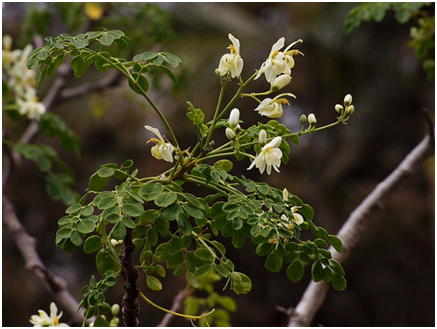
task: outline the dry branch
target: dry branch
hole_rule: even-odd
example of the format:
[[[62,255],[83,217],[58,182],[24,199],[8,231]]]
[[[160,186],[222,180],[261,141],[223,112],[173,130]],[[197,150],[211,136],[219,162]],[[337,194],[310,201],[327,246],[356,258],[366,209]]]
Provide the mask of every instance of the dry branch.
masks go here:
[[[350,254],[353,248],[358,242],[363,231],[376,211],[380,209],[384,201],[396,192],[421,166],[428,158],[434,154],[434,141],[433,132],[423,139],[406,157],[395,170],[372,191],[366,198],[351,214],[340,230],[337,235],[343,241],[343,249],[341,253],[336,252],[332,247],[330,248],[333,258],[341,263],[345,261]],[[309,326],[318,310],[322,304],[331,285],[324,282],[311,282],[307,288],[296,308],[290,310],[290,315],[288,326],[295,327]]]
[[[45,267],[36,250],[36,239],[29,235],[17,217],[13,206],[8,197],[3,194],[3,221],[6,227],[9,231],[24,260],[26,269],[30,271],[47,291],[51,293],[56,303],[63,311],[68,313],[72,317],[73,325],[79,326],[82,322],[84,318],[77,311],[79,305],[75,298],[68,291],[66,282],[62,279],[54,275],[50,270]]]

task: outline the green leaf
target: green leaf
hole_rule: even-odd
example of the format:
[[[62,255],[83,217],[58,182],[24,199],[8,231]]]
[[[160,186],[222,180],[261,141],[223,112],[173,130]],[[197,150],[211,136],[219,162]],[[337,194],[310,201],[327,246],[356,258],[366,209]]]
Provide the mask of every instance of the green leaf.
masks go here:
[[[84,252],[88,254],[93,253],[99,250],[102,246],[102,240],[100,236],[95,235],[87,238],[84,244],[83,248]]]
[[[122,216],[121,222],[122,220],[122,222],[127,228],[134,229],[136,228],[136,224],[135,221],[128,217]]]
[[[73,71],[74,71],[74,75],[77,77],[79,77],[85,73],[87,66],[86,68],[86,63],[84,59],[80,56],[77,56],[71,59],[70,65]]]
[[[261,243],[263,244],[259,244],[256,248],[256,254],[259,256],[264,256],[268,255],[271,251],[273,247],[272,244],[268,243]]]
[[[243,220],[239,217],[233,217],[232,220],[232,225],[234,230],[240,230],[243,226]]]
[[[75,230],[73,230],[70,237],[71,242],[76,246],[78,246],[82,245],[83,241],[83,236],[79,231]]]
[[[108,323],[102,315],[98,315],[94,321],[94,327],[110,327],[109,323]]]
[[[180,58],[173,54],[164,52],[163,54],[162,52],[162,56],[164,60],[165,61],[173,67],[177,67],[182,61]]]
[[[111,231],[110,236],[111,239],[120,240],[124,239],[126,235],[126,228],[124,224],[120,221],[115,225]]]
[[[225,159],[221,160],[220,160],[215,163],[214,164],[213,166],[218,169],[222,170],[226,172],[230,172],[231,171],[233,167],[233,163],[229,160]]]
[[[274,252],[272,252],[267,258],[265,262],[265,268],[270,271],[273,272],[280,272],[278,271],[282,268],[283,262],[283,261],[279,254]]]
[[[82,208],[83,207],[79,204],[78,203],[74,204],[68,207],[65,212],[68,214],[75,214],[79,212]]]
[[[150,183],[144,185],[140,188],[138,193],[140,197],[147,201],[149,201],[154,200],[157,196],[161,194],[163,187],[161,184]]]
[[[108,183],[110,179],[110,177],[105,177],[103,178],[98,175],[98,173],[94,173],[90,178],[88,187],[90,191],[100,192]]]
[[[235,232],[232,238],[232,243],[235,248],[240,248],[244,245],[245,241],[245,239],[243,233],[240,231],[236,231],[238,232]]]
[[[167,75],[174,83],[178,84],[178,81],[176,76],[165,66],[161,65],[157,65],[156,67],[161,71]]]
[[[291,282],[298,282],[303,276],[304,272],[304,268],[302,264],[299,260],[298,261],[297,259],[293,261],[287,269],[287,275]]]
[[[162,284],[158,278],[148,275],[146,281],[147,287],[154,291],[158,291],[162,290]]]
[[[345,275],[345,272],[342,266],[338,261],[334,260],[330,260],[331,264],[332,264],[332,268],[338,275],[343,276]]]
[[[94,207],[91,205],[89,205],[85,207],[81,210],[81,214],[86,217],[90,216],[92,215],[94,211]]]
[[[183,211],[182,208],[179,203],[173,203],[173,204],[163,210],[162,214],[167,220],[172,221],[177,219],[180,212],[181,213]]]
[[[204,265],[199,268],[197,268],[196,272],[194,274],[195,277],[200,277],[206,275],[210,273],[212,269],[212,264],[208,264]]]
[[[230,274],[237,274],[239,277],[241,281],[237,280],[236,281],[238,282],[233,282],[232,287],[232,289],[237,295],[242,294],[246,294],[250,291],[252,287],[252,283],[249,277],[248,278],[245,274],[238,272],[234,272]]]
[[[123,214],[124,212],[127,216],[136,217],[137,217],[143,214],[144,212],[143,206],[140,204],[136,204],[126,203],[128,204],[123,204],[122,208]]]
[[[74,46],[79,49],[86,47],[89,43],[88,42],[86,39],[83,39],[73,38],[71,41]]]
[[[318,260],[317,260],[313,263],[312,267],[311,272],[312,277],[315,282],[319,282],[319,281],[323,280],[323,276],[324,274],[322,265],[320,261]]]
[[[56,238],[62,239],[66,239],[70,238],[72,231],[72,229],[70,228],[60,228],[56,233]]]
[[[146,77],[140,74],[134,73],[131,75],[134,77],[135,81],[131,80],[128,81],[129,86],[132,90],[138,94],[143,95],[148,92],[149,87],[149,83]]]
[[[161,244],[156,248],[155,252],[155,256],[161,261],[165,261],[170,257],[172,249],[171,244],[167,242]]]
[[[183,204],[183,206],[182,206],[186,213],[196,219],[203,219],[205,216],[204,212],[201,210],[189,204]]]
[[[197,279],[192,272],[191,272],[187,270],[186,273],[186,279],[187,281],[192,287],[197,288],[199,287],[199,283]]]
[[[194,253],[196,257],[203,260],[207,260],[212,262],[214,260],[215,254],[212,253],[208,248],[204,247],[200,247],[196,249]]]
[[[114,36],[108,33],[105,33],[99,40],[100,44],[104,45],[105,46],[109,46],[113,43],[115,39]]]
[[[341,276],[334,274],[332,278],[332,284],[335,290],[340,291],[342,291],[346,289],[347,283],[346,279],[342,276]]]
[[[335,249],[336,251],[340,253],[342,250],[343,245],[341,240],[336,236],[332,235],[329,235],[329,241]]]
[[[117,204],[117,198],[113,195],[105,197],[98,202],[97,207],[98,209],[102,210],[110,208]]]
[[[173,203],[177,200],[177,194],[173,192],[163,192],[157,196],[154,200],[154,203],[159,207],[167,207]]]
[[[94,231],[95,227],[95,223],[92,220],[88,219],[84,219],[80,221],[77,227],[78,231],[84,234],[90,233]]]
[[[101,167],[97,172],[98,175],[103,178],[107,177],[111,177],[115,172],[115,168],[104,166],[106,167]]]
[[[229,274],[227,269],[223,266],[218,264],[214,264],[214,267],[218,274],[225,278],[227,278]]]
[[[139,224],[143,226],[144,226],[153,221],[159,214],[157,210],[153,209],[149,209],[142,214],[139,219]]]
[[[183,263],[183,256],[181,252],[176,252],[167,259],[167,268],[170,269],[176,268],[179,265]]]
[[[180,213],[177,220],[178,225],[183,234],[187,236],[191,235],[192,231],[192,225],[184,214],[185,213]]]
[[[118,261],[117,263],[118,257],[118,256],[116,252],[112,250],[108,251],[103,249],[101,249],[98,253],[96,257],[96,266],[100,274],[103,276],[105,272],[111,270],[115,272],[117,272],[119,268]]]

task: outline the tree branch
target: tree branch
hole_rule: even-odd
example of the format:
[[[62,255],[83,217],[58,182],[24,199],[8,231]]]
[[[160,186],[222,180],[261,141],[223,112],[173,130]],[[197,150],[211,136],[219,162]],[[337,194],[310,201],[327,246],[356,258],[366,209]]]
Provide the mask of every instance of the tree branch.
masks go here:
[[[341,253],[336,252],[332,247],[330,248],[333,258],[341,263],[347,259],[353,248],[358,242],[362,233],[366,227],[374,213],[380,209],[383,202],[399,190],[400,186],[408,180],[430,156],[434,155],[434,139],[432,130],[432,134],[426,136],[406,157],[395,170],[370,193],[366,198],[351,214],[340,230],[337,235],[343,241],[343,249]],[[307,288],[296,308],[290,310],[290,315],[288,326],[293,327],[309,326],[318,310],[322,304],[331,285],[325,282],[311,282]]]
[[[187,296],[189,292],[185,289],[183,289],[179,291],[179,292],[175,297],[173,301],[173,304],[170,310],[173,312],[179,312],[182,308],[182,304],[184,300]],[[168,327],[171,321],[175,316],[176,315],[167,312],[161,321],[157,326],[158,327]]]
[[[66,282],[62,279],[56,276],[48,269],[43,264],[36,250],[36,239],[29,235],[17,217],[13,206],[8,197],[3,194],[3,221],[5,225],[10,232],[25,262],[25,268],[31,272],[47,291],[52,294],[56,303],[62,310],[70,315],[75,326],[81,325],[83,318],[77,311],[79,305],[75,298],[68,291]]]
[[[124,293],[122,304],[122,316],[125,326],[131,327],[134,326],[139,326],[139,322],[138,318],[139,314],[139,304],[138,299],[139,289],[136,282],[139,275],[138,270],[134,265],[132,256],[135,249],[132,239],[132,229],[127,228],[127,233],[124,239],[124,249],[122,257],[122,262],[124,269],[123,273],[125,294]]]

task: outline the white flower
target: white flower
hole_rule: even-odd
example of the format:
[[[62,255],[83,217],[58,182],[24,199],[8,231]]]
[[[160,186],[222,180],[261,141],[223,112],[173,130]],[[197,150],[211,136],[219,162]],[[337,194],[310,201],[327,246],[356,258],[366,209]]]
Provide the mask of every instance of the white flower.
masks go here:
[[[235,133],[231,128],[227,127],[225,130],[225,134],[229,140],[234,140],[236,138],[236,134]]]
[[[310,126],[314,126],[318,123],[317,122],[315,115],[312,113],[308,115],[308,122]]]
[[[222,56],[219,63],[218,72],[222,75],[226,75],[230,70],[232,78],[240,76],[243,68],[243,60],[240,55],[240,45],[239,40],[229,33],[229,38],[233,44],[228,47],[230,50],[230,54],[226,54]]]
[[[349,94],[345,96],[344,100],[344,104],[346,108],[351,105],[352,101],[352,96]]]
[[[156,135],[157,135],[159,139],[153,138],[151,138],[148,142],[152,141],[156,143],[156,145],[152,147],[151,152],[154,157],[159,160],[162,159],[168,162],[173,162],[173,153],[175,149],[173,145],[170,143],[166,143],[163,138],[158,129],[154,128],[150,126],[146,125],[145,128],[150,131],[151,131]]]
[[[40,102],[37,102],[38,98],[35,97],[34,99],[25,100],[18,98],[16,100],[18,106],[18,110],[21,115],[26,115],[28,119],[37,121],[40,119],[41,115],[45,113],[46,112],[46,108],[44,104]]]
[[[270,175],[272,166],[279,173],[279,168],[281,161],[282,156],[282,152],[279,148],[282,142],[282,137],[276,137],[269,143],[264,146],[261,151],[254,160],[248,169],[249,170],[256,166],[259,170],[262,175],[267,166],[267,174]]]
[[[233,129],[235,129],[237,127],[239,120],[240,115],[240,111],[236,108],[235,108],[231,111],[229,119],[229,126]]]
[[[258,141],[261,147],[265,146],[267,143],[267,134],[265,130],[263,128],[259,133],[258,137]]]
[[[262,101],[255,110],[256,111],[262,116],[266,116],[270,118],[278,118],[282,116],[283,112],[283,110],[282,105],[286,104],[290,104],[289,103],[285,98],[279,98],[282,96],[287,95],[292,97],[296,97],[293,94],[289,93],[287,94],[283,94],[279,95],[272,99],[271,98],[267,98]]]
[[[293,211],[294,218],[294,222],[298,224],[299,225],[303,223],[304,221],[303,216],[301,214],[297,213],[298,209],[298,207],[297,206],[293,206],[291,209],[292,213]]]
[[[262,64],[260,69],[255,79],[259,78],[261,74],[265,74],[266,80],[272,85],[275,80],[279,75],[284,74],[289,76],[291,73],[291,68],[293,68],[295,64],[293,57],[296,54],[301,53],[297,50],[289,50],[295,43],[304,42],[300,39],[295,42],[291,44],[282,52],[278,51],[283,47],[286,39],[282,37],[272,46],[271,51],[266,61]]]
[[[50,305],[50,318],[45,311],[41,310],[38,311],[40,315],[32,315],[30,321],[34,326],[35,327],[69,327],[68,325],[64,323],[60,323],[59,321],[62,315],[62,311],[58,316],[57,313],[57,308],[56,304],[52,302]]]
[[[281,89],[290,83],[292,78],[288,75],[280,75],[274,80],[271,86],[271,90],[274,91],[280,90]]]

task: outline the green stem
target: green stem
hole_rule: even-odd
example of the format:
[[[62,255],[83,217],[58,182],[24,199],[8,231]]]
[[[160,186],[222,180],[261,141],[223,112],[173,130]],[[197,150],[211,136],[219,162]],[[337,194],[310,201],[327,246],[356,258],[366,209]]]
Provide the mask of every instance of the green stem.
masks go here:
[[[211,140],[213,131],[216,123],[218,121],[217,117],[221,106],[224,94],[225,89],[229,80],[229,75],[228,75],[222,85],[221,88],[217,104],[212,122],[203,148],[206,148],[209,144]],[[201,141],[198,142],[201,143]]]
[[[195,320],[202,319],[211,314],[216,310],[214,309],[213,309],[209,312],[201,315],[199,316],[188,315],[175,312],[164,308],[156,304],[149,299],[140,291],[139,292],[139,296],[141,296],[147,303],[156,308],[160,310],[171,314],[189,319]]]

